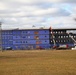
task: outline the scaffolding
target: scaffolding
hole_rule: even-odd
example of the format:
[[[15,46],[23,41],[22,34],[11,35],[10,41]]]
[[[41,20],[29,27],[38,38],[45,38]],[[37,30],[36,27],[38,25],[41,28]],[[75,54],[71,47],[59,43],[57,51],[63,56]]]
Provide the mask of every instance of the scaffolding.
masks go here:
[[[2,50],[3,52],[2,47],[2,26],[1,28],[2,23],[0,21],[0,52]]]

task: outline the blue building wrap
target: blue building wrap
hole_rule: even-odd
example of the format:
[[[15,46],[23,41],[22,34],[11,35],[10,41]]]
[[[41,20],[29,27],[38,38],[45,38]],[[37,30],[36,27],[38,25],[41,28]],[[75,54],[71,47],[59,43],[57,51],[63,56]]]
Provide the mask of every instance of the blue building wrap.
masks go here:
[[[50,48],[49,32],[49,29],[28,29],[24,30],[3,30],[2,33],[2,48],[6,50],[9,48],[13,49],[14,50],[20,50],[25,49],[23,50],[30,49],[46,49]]]

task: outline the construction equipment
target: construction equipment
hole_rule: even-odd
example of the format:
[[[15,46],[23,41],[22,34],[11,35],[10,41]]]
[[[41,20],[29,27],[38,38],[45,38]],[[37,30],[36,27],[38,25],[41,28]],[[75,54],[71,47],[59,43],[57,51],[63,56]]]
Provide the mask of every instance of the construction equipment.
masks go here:
[[[54,38],[56,37],[54,36],[52,28],[50,27],[51,32],[54,45],[53,46],[54,50],[56,47],[56,43]]]
[[[67,33],[72,40],[74,41],[74,45],[76,45],[76,40],[73,38],[74,37],[69,34],[71,33]]]
[[[76,50],[76,40],[73,38],[74,37],[69,34],[71,33],[67,33],[69,36],[74,42],[74,47],[70,49],[75,50]]]

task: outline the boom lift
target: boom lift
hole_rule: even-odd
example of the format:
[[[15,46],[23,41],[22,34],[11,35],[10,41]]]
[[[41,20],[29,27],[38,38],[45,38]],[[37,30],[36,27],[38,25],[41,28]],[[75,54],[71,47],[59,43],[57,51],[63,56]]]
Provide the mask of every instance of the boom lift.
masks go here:
[[[69,36],[74,42],[74,44],[76,44],[76,40],[73,38],[74,37],[69,34],[71,33],[67,33]]]
[[[56,47],[56,43],[54,38],[56,37],[54,36],[52,28],[50,27],[51,32],[54,45],[53,44],[53,49],[57,48]]]
[[[76,50],[76,40],[73,38],[74,37],[69,34],[71,33],[67,33],[69,36],[74,42],[74,48],[70,48],[73,50]]]

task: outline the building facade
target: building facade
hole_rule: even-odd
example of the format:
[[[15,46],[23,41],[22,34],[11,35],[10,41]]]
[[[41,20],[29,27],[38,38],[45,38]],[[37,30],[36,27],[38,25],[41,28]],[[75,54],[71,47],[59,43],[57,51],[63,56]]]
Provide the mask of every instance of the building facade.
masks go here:
[[[18,50],[21,49],[19,50],[33,49],[46,49],[50,48],[49,35],[49,29],[27,29],[29,30],[25,29],[27,30],[3,30],[2,33],[2,48],[5,49],[6,49],[10,48],[14,50]]]
[[[14,50],[25,50],[29,49],[27,50],[34,49],[49,49],[55,47],[53,46],[57,46],[57,47],[61,45],[67,45],[68,47],[72,47],[76,45],[76,40],[75,42],[76,38],[76,29],[26,29],[18,30],[20,29],[16,29],[14,30],[2,30],[2,36],[1,34],[2,40],[2,45],[1,45],[3,50],[11,49]]]
[[[69,47],[69,48],[73,47],[76,43],[76,29],[52,29],[54,30],[50,29],[50,44],[52,48],[54,45],[58,47],[58,46],[63,45],[65,45]]]

